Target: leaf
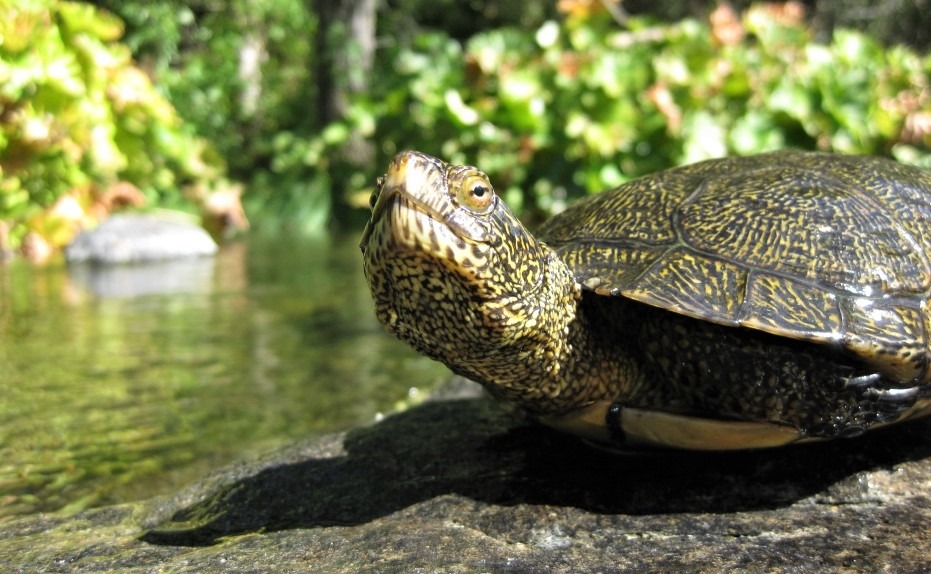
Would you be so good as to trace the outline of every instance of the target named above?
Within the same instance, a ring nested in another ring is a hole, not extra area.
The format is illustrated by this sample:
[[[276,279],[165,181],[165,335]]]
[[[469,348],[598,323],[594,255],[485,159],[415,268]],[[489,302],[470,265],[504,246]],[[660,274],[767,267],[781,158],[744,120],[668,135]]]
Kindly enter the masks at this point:
[[[785,147],[785,139],[772,117],[762,111],[752,110],[736,120],[728,136],[728,146],[739,155],[749,155],[779,149]]]
[[[56,6],[57,12],[64,26],[64,31],[69,34],[87,34],[102,41],[115,41],[123,35],[123,24],[118,18],[89,4],[81,2],[59,1]]]
[[[711,114],[702,110],[685,114],[683,122],[683,152],[682,163],[692,163],[708,159],[727,156],[726,133],[724,129]]]
[[[448,111],[455,120],[462,125],[467,126],[475,125],[480,121],[481,117],[475,109],[465,104],[459,92],[450,88],[444,94],[444,99]]]

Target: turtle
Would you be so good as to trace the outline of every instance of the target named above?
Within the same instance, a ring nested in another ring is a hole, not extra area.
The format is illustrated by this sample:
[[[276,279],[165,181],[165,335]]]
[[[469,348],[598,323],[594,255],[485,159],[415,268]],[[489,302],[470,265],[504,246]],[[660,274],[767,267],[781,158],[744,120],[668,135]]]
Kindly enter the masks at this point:
[[[371,215],[361,238],[363,266],[378,318],[386,330],[457,373],[482,384],[493,397],[513,404],[546,425],[616,449],[669,448],[700,450],[754,449],[845,437],[931,413],[931,172],[880,157],[784,150],[752,156],[711,159],[647,175],[579,200],[530,233],[496,192],[488,176],[477,167],[451,164],[417,151],[398,153],[371,193]]]

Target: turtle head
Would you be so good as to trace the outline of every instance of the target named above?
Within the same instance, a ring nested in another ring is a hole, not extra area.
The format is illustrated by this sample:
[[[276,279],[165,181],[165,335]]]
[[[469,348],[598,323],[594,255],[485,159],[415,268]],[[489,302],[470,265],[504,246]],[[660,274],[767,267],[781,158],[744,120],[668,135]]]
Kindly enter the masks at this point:
[[[449,164],[425,154],[407,151],[395,156],[385,176],[380,177],[371,199],[372,216],[363,234],[361,245],[365,260],[365,269],[370,282],[380,283],[379,278],[396,267],[404,268],[401,277],[415,279],[398,297],[418,296],[420,291],[443,284],[446,288],[467,291],[470,298],[498,299],[535,290],[540,282],[542,246],[522,225],[496,193],[487,175],[475,167]],[[434,293],[429,302],[432,310],[439,302],[438,293]],[[451,286],[453,282],[461,284],[461,288]],[[449,276],[439,280],[438,275]]]
[[[571,274],[554,252],[530,234],[496,194],[487,174],[472,166],[451,165],[422,153],[404,152],[395,157],[385,175],[379,179],[371,200],[372,214],[361,241],[365,272],[375,302],[376,314],[387,330],[457,372],[480,382],[497,395],[523,395],[531,384],[531,393],[540,393],[541,375],[527,371],[555,368],[544,359],[555,355],[554,346],[563,345],[564,324],[572,318],[579,290]]]

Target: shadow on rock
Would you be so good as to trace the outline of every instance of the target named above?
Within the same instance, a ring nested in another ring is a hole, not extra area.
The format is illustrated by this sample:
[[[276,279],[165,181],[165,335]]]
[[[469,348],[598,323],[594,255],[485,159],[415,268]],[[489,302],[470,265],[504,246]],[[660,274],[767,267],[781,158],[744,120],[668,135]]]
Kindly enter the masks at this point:
[[[618,456],[587,447],[576,440],[530,423],[522,425],[489,400],[472,399],[429,403],[344,435],[341,452],[337,441],[295,457],[242,469],[237,476],[217,478],[191,498],[200,502],[159,509],[160,515],[171,516],[141,538],[148,543],[195,546],[213,544],[224,536],[298,528],[362,524],[446,494],[460,495],[482,503],[509,506],[536,504],[575,507],[592,513],[641,515],[692,512],[718,513],[779,508],[825,490],[857,473],[931,456],[931,424],[927,421],[886,429],[855,439],[754,452],[723,453],[650,452]]]

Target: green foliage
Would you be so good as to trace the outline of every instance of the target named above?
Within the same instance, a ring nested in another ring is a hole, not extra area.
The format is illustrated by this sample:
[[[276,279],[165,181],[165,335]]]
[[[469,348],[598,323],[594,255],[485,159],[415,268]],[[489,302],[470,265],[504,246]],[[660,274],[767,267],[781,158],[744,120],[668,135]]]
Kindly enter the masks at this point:
[[[297,157],[305,152],[308,138],[317,141],[315,112],[316,86],[312,73],[315,63],[312,45],[317,19],[310,9],[310,0],[233,0],[219,4],[212,0],[94,0],[98,4],[119,15],[127,24],[126,43],[133,47],[135,58],[152,71],[173,106],[225,159],[231,176],[248,183],[247,207],[266,216],[284,216],[307,229],[321,229],[330,214],[329,187],[325,164],[308,164]],[[283,156],[287,169],[281,170]]]
[[[184,31],[185,44],[179,57],[172,61],[174,65],[158,69],[158,75],[172,102],[185,118],[198,126],[198,133],[209,139],[225,157],[233,174],[244,179],[251,177],[253,170],[267,168],[275,155],[274,142],[277,133],[288,130],[309,130],[312,125],[314,93],[310,40],[314,35],[315,21],[302,0],[234,0],[223,4],[223,9],[204,10],[192,17]],[[243,60],[251,57],[256,59],[257,72],[252,76],[243,70]],[[178,2],[145,2],[141,5],[182,4]],[[183,8],[177,7],[179,17],[184,16]]]
[[[222,163],[177,115],[171,105],[155,90],[147,76],[133,65],[129,49],[117,42],[122,33],[121,21],[86,4],[48,0],[0,0],[0,131],[0,220],[8,225],[14,248],[30,228],[52,225],[42,214],[67,193],[86,208],[98,194],[121,180],[135,185],[151,200],[164,204],[183,202],[181,190],[186,184],[207,183],[221,175]],[[67,235],[53,238],[56,242],[67,241]]]
[[[931,78],[931,57],[922,57],[902,47],[884,48],[863,34],[840,30],[829,45],[812,44],[805,24],[777,19],[760,7],[732,24],[742,35],[723,43],[709,24],[692,20],[664,26],[633,18],[627,30],[620,30],[604,15],[547,22],[535,31],[500,29],[478,33],[463,46],[440,33],[424,34],[387,52],[369,98],[355,102],[353,124],[378,143],[382,155],[370,178],[399,147],[418,148],[457,162],[473,163],[490,172],[508,201],[530,209],[556,210],[565,196],[597,191],[658,169],[727,154],[748,154],[786,147],[888,155],[931,167]]]
[[[233,0],[219,5],[213,0],[94,0],[126,21],[125,45],[118,44],[121,22],[86,5],[48,0],[0,0],[0,170],[0,220],[26,221],[68,191],[100,188],[115,180],[130,180],[159,202],[174,202],[183,183],[215,176],[217,164],[192,132],[209,139],[236,177],[248,183],[247,208],[298,222],[302,229],[321,229],[339,201],[362,205],[372,182],[399,148],[415,148],[487,169],[510,204],[531,213],[556,211],[570,196],[596,191],[658,169],[723,154],[746,154],[784,147],[892,155],[906,162],[931,166],[931,59],[901,47],[886,48],[861,33],[839,30],[829,44],[816,44],[806,23],[761,5],[730,21],[685,20],[669,25],[634,17],[622,28],[592,0],[557,3],[566,13],[556,20],[552,3],[534,1],[517,11],[515,3],[391,0],[379,15],[379,52],[367,93],[356,97],[342,122],[319,127],[313,39],[318,21],[305,0]],[[336,160],[344,146],[358,136],[374,142],[377,157],[365,170],[349,172]],[[158,80],[161,98],[122,46],[130,46],[139,64]],[[250,76],[244,64],[252,54],[259,66]],[[352,197],[330,197],[337,188],[348,189]],[[425,23],[444,27],[442,32],[422,27]]]
[[[519,2],[507,0],[385,0],[379,14],[382,29],[391,32],[386,38],[408,37],[423,29],[441,30],[454,39],[464,41],[480,31],[512,26],[526,28],[536,28],[545,21],[556,16],[556,2],[552,0],[523,0]]]

